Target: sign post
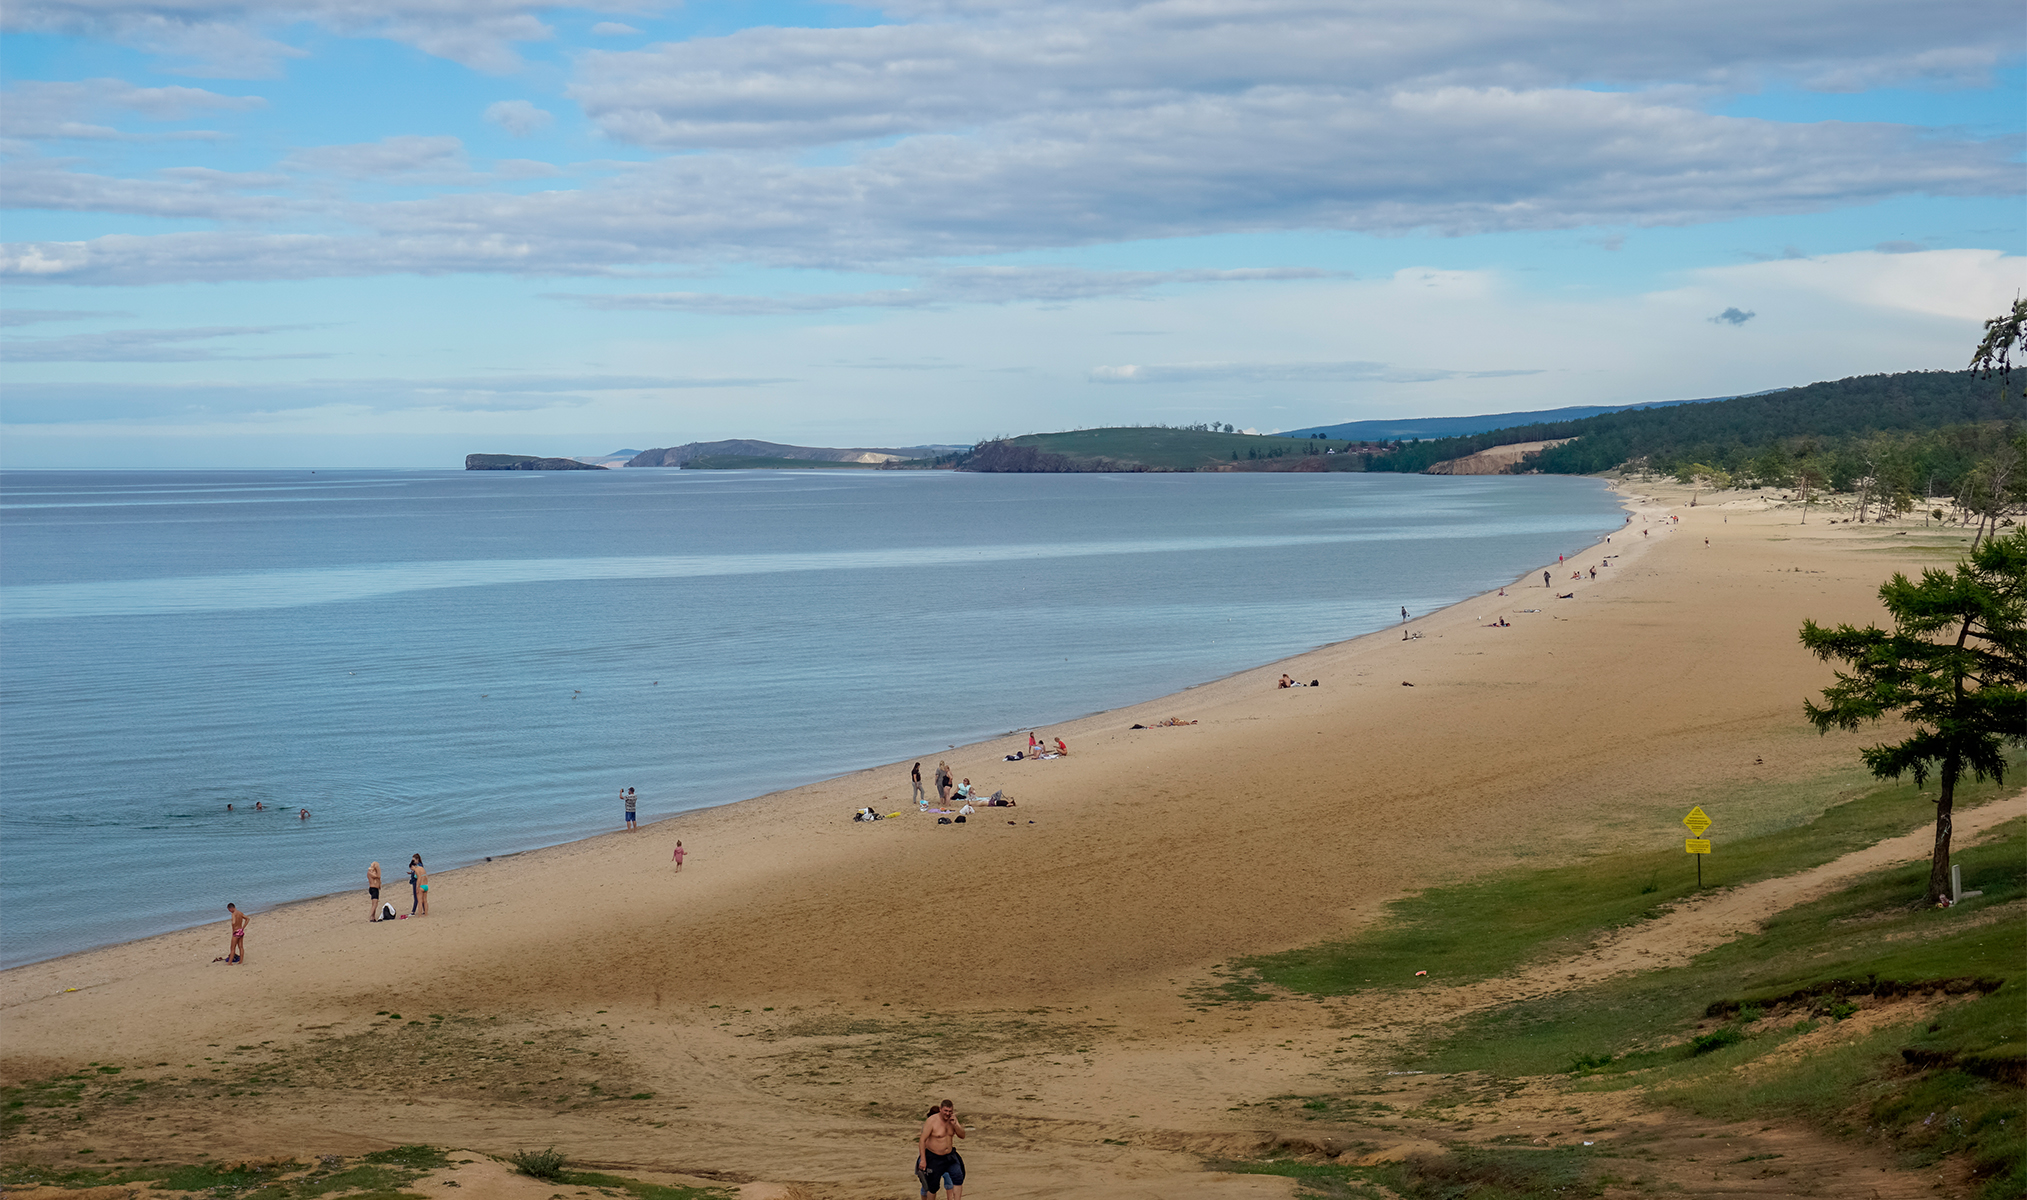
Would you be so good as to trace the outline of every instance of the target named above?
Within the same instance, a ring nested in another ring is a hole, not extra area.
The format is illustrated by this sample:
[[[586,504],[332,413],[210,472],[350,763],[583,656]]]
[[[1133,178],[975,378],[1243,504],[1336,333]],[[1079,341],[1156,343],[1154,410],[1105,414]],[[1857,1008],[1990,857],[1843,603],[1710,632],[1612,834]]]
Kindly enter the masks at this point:
[[[1685,840],[1685,852],[1696,857],[1697,869],[1697,886],[1700,891],[1702,884],[1701,856],[1710,855],[1713,843],[1701,836],[1713,823],[1700,806],[1696,806],[1681,820],[1693,836]]]

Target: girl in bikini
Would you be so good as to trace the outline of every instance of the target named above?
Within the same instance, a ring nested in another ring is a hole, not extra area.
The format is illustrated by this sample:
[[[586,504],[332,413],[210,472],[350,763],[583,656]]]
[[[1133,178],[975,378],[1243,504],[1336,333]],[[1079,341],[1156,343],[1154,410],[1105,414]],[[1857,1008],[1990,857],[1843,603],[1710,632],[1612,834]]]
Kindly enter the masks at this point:
[[[411,878],[417,885],[416,895],[421,915],[428,915],[429,887],[427,873],[420,855],[416,854],[412,858],[410,866]]]

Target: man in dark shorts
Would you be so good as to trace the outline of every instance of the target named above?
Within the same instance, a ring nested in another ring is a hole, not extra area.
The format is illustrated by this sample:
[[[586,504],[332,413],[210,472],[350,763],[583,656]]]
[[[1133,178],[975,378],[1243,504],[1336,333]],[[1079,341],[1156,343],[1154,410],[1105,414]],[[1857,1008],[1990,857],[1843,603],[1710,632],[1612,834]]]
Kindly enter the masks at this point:
[[[964,1163],[954,1147],[954,1139],[967,1137],[967,1132],[955,1118],[953,1101],[946,1099],[930,1112],[924,1122],[918,1142],[918,1158],[916,1169],[923,1200],[927,1200],[947,1183],[950,1200],[961,1200],[965,1174]]]
[[[367,876],[369,895],[369,921],[378,920],[380,905],[381,871],[379,862],[375,861],[369,865]]]
[[[625,825],[628,830],[637,830],[637,800],[634,789],[630,787],[623,792]]]

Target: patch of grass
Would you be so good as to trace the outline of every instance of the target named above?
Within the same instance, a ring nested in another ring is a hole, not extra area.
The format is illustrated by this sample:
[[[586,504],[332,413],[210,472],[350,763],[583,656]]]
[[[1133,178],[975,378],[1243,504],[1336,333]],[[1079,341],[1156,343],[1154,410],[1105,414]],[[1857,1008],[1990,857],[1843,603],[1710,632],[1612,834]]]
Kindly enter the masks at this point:
[[[424,1170],[437,1169],[451,1164],[444,1150],[427,1145],[416,1144],[400,1146],[362,1156],[361,1162],[372,1164],[387,1164]]]
[[[1597,1153],[1576,1147],[1540,1149],[1505,1146],[1475,1147],[1457,1146],[1440,1155],[1416,1155],[1404,1161],[1365,1167],[1291,1159],[1264,1161],[1223,1161],[1210,1164],[1210,1169],[1233,1173],[1271,1175],[1295,1179],[1299,1196],[1333,1199],[1377,1200],[1389,1194],[1409,1200],[1533,1200],[1540,1197],[1578,1197],[1600,1195],[1605,1184],[1593,1171]]]
[[[198,1164],[173,1167],[157,1176],[155,1186],[163,1190],[211,1192],[220,1195],[243,1192],[265,1185],[283,1176],[304,1170],[302,1164],[293,1162],[227,1164],[219,1162],[207,1162]]]
[[[403,1171],[383,1166],[362,1164],[331,1174],[314,1177],[296,1183],[293,1190],[296,1196],[306,1198],[319,1197],[335,1192],[372,1191],[376,1192],[397,1190],[403,1184],[410,1182],[417,1174],[412,1171]]]
[[[694,1188],[677,1185],[663,1185],[595,1172],[571,1172],[565,1171],[557,1178],[558,1183],[583,1188],[598,1188],[624,1192],[640,1200],[730,1200],[735,1193],[729,1189],[711,1187]]]
[[[95,1187],[111,1182],[113,1173],[107,1170],[90,1168],[61,1168],[22,1163],[0,1166],[0,1186],[16,1187],[47,1186],[70,1188]]]
[[[1718,946],[1687,965],[1519,1004],[1466,1020],[1414,1064],[1428,1069],[1522,1076],[1562,1071],[1585,1076],[1584,1088],[1649,1087],[1655,1100],[1727,1122],[1798,1116],[1835,1133],[1885,1136],[1915,1166],[1961,1154],[1990,1200],[2027,1194],[2027,1104],[2020,1083],[2027,1073],[2027,929],[2016,916],[1990,910],[2027,899],[2027,819],[2008,823],[1955,859],[1987,895],[1951,910],[1932,910],[1917,904],[1928,867],[1921,861],[1860,877],[1844,889],[1771,918],[1759,934]],[[1938,997],[1946,1006],[1930,1017],[1759,1063],[1788,1042],[1875,1004],[1912,994]],[[1775,1017],[1773,1031],[1751,1027]]]
[[[1745,1041],[1745,1036],[1736,1026],[1726,1026],[1710,1033],[1696,1036],[1690,1040],[1690,1052],[1692,1056],[1701,1056]]]
[[[1433,888],[1390,905],[1388,919],[1353,939],[1243,960],[1225,992],[1265,982],[1301,994],[1324,996],[1475,981],[1506,974],[1527,961],[1579,953],[1597,934],[1653,918],[1665,904],[1694,894],[1694,876],[1683,867],[1680,843],[1671,829],[1666,849],[1602,856],[1564,868],[1510,871],[1452,886]],[[1809,823],[1722,844],[1721,882],[1741,884],[1797,872],[1932,822],[1931,809],[1910,784],[1881,787],[1829,808]],[[1995,798],[2002,790],[1988,784],[1960,790],[1960,804],[1968,808]],[[1918,899],[1922,890],[1892,881],[1902,899]],[[2000,899],[1987,887],[1986,904]],[[1967,866],[1967,881],[1978,876]]]
[[[1296,1160],[1259,1162],[1239,1161],[1217,1161],[1207,1164],[1208,1169],[1236,1174],[1268,1175],[1295,1179],[1298,1197],[1328,1200],[1379,1200],[1387,1194],[1373,1184],[1386,1171],[1381,1168],[1356,1167]]]

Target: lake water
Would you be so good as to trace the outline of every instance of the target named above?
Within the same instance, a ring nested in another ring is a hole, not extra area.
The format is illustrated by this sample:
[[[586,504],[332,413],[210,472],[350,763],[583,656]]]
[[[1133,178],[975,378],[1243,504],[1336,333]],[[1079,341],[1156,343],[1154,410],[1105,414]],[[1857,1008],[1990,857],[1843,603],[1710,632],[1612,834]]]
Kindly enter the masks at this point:
[[[0,957],[8,966],[215,919],[227,899],[252,909],[357,886],[373,858],[395,879],[413,851],[437,869],[618,828],[622,786],[638,788],[642,819],[712,805],[1144,699],[1384,626],[1509,581],[1621,524],[1621,509],[1599,481],[1570,478],[1297,474],[1042,476],[901,472],[630,472],[13,473],[0,478]]]

